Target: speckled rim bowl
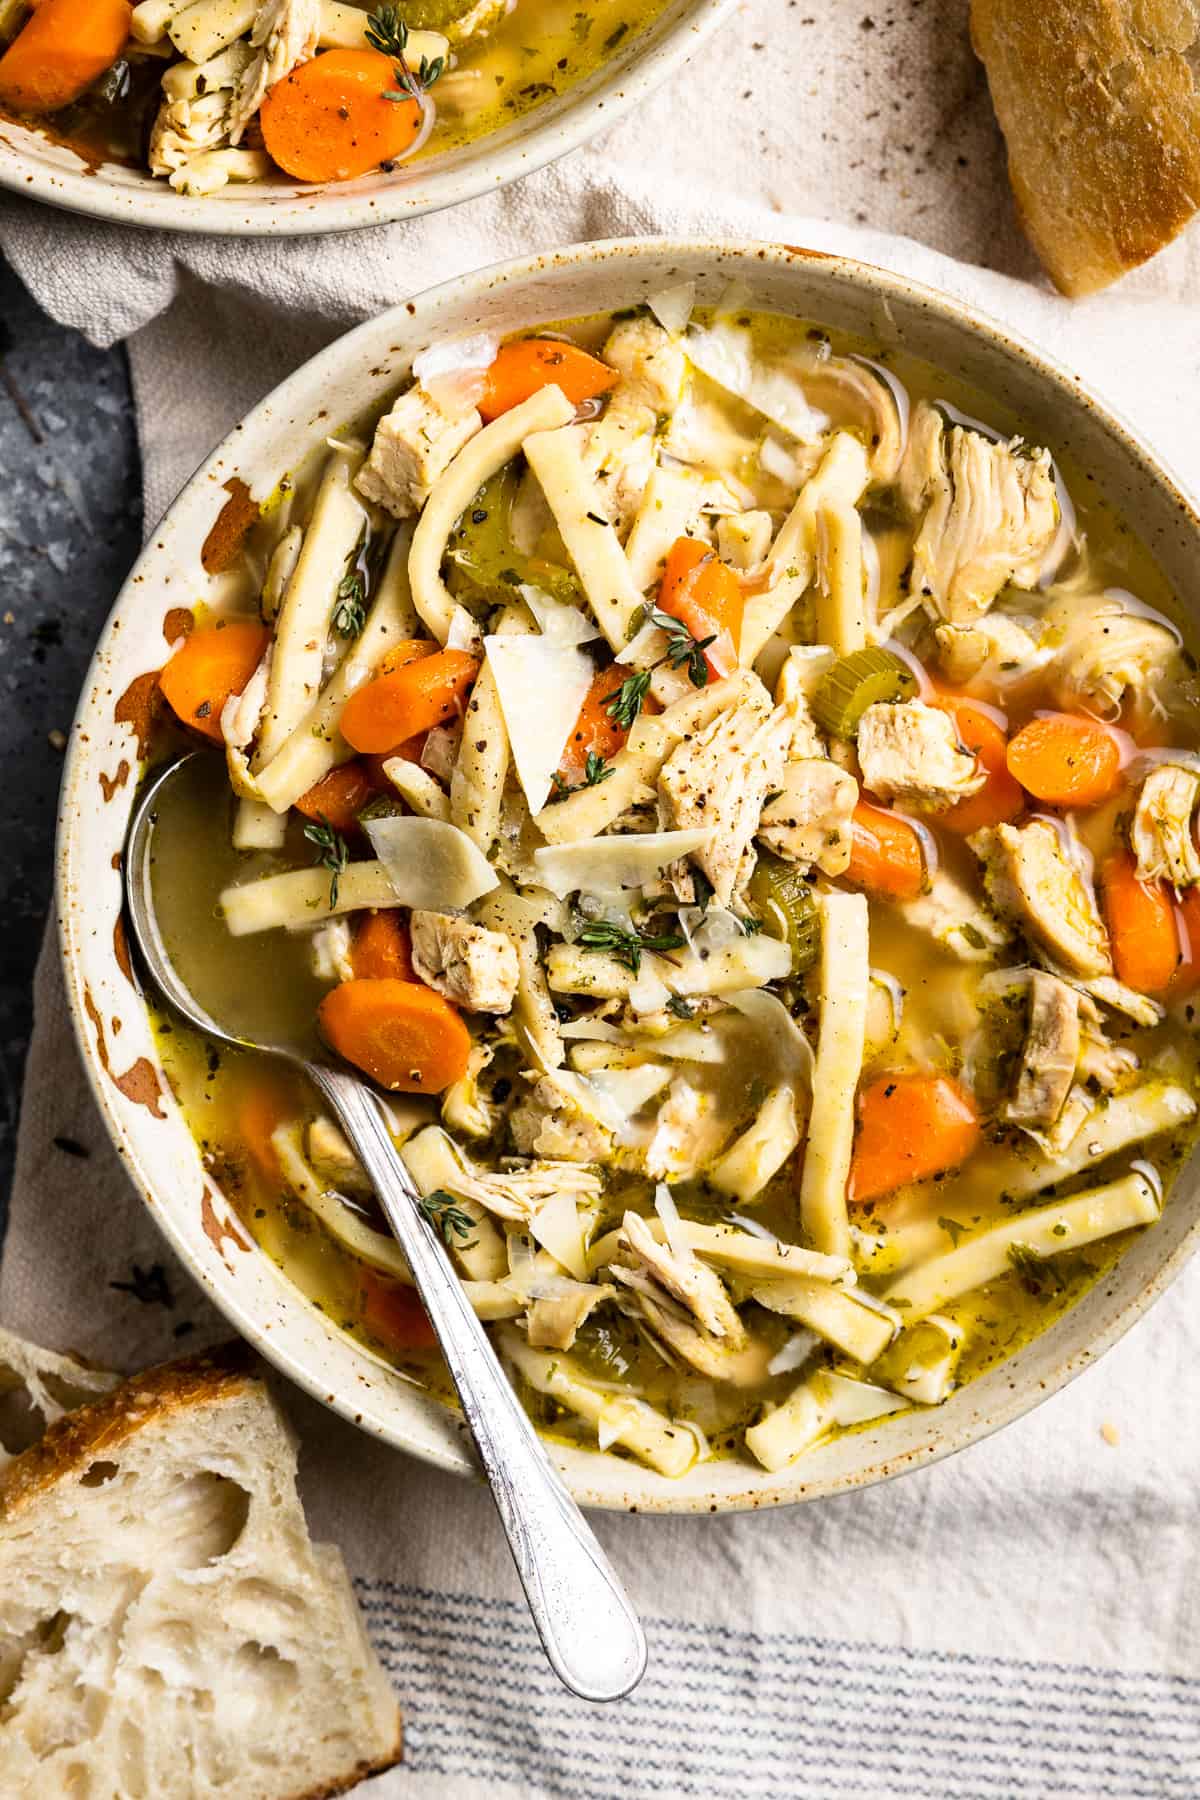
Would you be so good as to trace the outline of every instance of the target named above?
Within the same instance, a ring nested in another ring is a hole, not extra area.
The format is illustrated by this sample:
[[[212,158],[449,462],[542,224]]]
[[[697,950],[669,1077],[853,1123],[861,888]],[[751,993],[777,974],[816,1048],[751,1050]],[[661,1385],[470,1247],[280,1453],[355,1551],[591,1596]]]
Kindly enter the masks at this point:
[[[1200,618],[1200,518],[1148,450],[1068,374],[952,299],[861,263],[781,246],[654,239],[584,246],[463,276],[358,328],[299,370],[247,418],[199,471],[162,521],[114,607],[87,679],[66,762],[59,829],[57,898],[68,998],[85,1061],[103,1117],[133,1179],[173,1247],[234,1326],[295,1381],[365,1430],[448,1470],[469,1468],[456,1419],[333,1327],[247,1239],[209,1174],[160,1073],[146,1015],[130,979],[118,928],[121,898],[119,856],[133,800],[146,692],[178,626],[163,626],[170,609],[195,605],[209,588],[198,553],[235,476],[263,496],[331,426],[376,403],[400,383],[418,349],[438,336],[516,327],[630,304],[680,279],[696,279],[701,300],[712,300],[734,279],[747,287],[753,304],[844,327],[883,347],[900,347],[1011,402],[1033,438],[1072,458],[1138,527],[1186,606]],[[851,1490],[936,1460],[1016,1418],[1071,1379],[1117,1339],[1164,1289],[1194,1248],[1200,1223],[1194,1165],[1180,1177],[1163,1220],[1134,1243],[1113,1272],[1044,1335],[934,1409],[906,1414],[819,1447],[774,1476],[729,1459],[705,1463],[674,1483],[618,1455],[571,1447],[555,1448],[573,1491],[585,1504],[650,1511],[722,1510],[785,1503]]]
[[[0,186],[59,208],[127,225],[225,236],[300,235],[349,231],[441,210],[492,191],[559,158],[621,118],[675,70],[733,10],[738,0],[671,0],[661,15],[585,80],[479,140],[446,153],[348,182],[313,186],[280,179],[269,184],[234,184],[210,197],[184,197],[147,172],[109,163],[92,167],[75,152],[40,133],[0,118]]]

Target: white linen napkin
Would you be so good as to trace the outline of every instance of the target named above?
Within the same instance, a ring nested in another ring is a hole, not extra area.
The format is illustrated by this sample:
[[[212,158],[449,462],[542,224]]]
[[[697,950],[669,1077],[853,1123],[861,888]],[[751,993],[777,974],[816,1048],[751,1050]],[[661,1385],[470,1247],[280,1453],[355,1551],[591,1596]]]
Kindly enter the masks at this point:
[[[367,1440],[294,1390],[283,1388],[302,1439],[302,1487],[316,1534],[341,1544],[408,1716],[406,1765],[371,1785],[372,1800],[1167,1800],[1197,1793],[1200,1769],[1200,1268],[1190,1272],[1107,1358],[1042,1409],[953,1460],[893,1484],[788,1512],[677,1520],[596,1516],[649,1628],[651,1668],[638,1694],[608,1709],[567,1698],[543,1665],[489,1503],[478,1487],[424,1468]],[[821,211],[806,166],[830,171],[828,205],[846,216],[874,185],[888,222],[923,226],[915,168],[941,198],[930,231],[941,242],[1027,270],[994,179],[986,207],[949,175],[939,145],[963,142],[962,105],[982,105],[950,47],[946,117],[876,128],[857,84],[883,42],[901,94],[917,80],[913,59],[936,64],[928,15],[961,30],[961,7],[908,10],[890,35],[857,10],[754,4],[692,73],[651,104],[662,131],[634,173],[593,152],[441,220],[301,247],[119,239],[135,278],[98,296],[107,232],[0,208],[0,242],[60,316],[72,316],[99,340],[164,305],[132,340],[149,521],[236,416],[343,324],[495,255],[589,236],[720,230],[853,253],[942,287],[1002,318],[1111,396],[1195,488],[1200,308],[1187,301],[1188,244],[1100,302],[1067,302],[896,237],[777,213],[800,190]],[[55,1346],[130,1368],[213,1341],[227,1331],[159,1239],[110,1146],[78,1068],[52,945],[43,953],[8,1242],[0,1265],[0,1322]],[[890,162],[850,171],[851,119]],[[702,189],[689,172],[692,151],[711,177]]]

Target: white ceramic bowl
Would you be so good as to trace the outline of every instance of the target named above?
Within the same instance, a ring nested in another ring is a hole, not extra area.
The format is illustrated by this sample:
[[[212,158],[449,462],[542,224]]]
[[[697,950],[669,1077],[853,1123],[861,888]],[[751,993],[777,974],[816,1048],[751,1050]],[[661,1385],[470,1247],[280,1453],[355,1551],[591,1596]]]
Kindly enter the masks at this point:
[[[702,301],[714,299],[731,279],[746,284],[755,305],[846,327],[882,346],[900,346],[1010,402],[1035,438],[1094,474],[1098,488],[1137,525],[1191,613],[1200,621],[1200,518],[1146,448],[1066,374],[958,303],[891,274],[843,259],[767,245],[646,240],[589,246],[506,265],[458,279],[355,330],[300,370],[257,408],[194,477],[159,527],[113,609],[87,680],[67,758],[60,819],[57,897],[68,994],[86,1065],[106,1124],[167,1239],[232,1323],[287,1375],[364,1429],[445,1468],[468,1468],[456,1420],[334,1328],[245,1237],[205,1170],[171,1095],[158,1081],[156,1054],[145,1013],[113,943],[122,900],[117,865],[135,788],[137,704],[119,701],[165,658],[164,615],[205,597],[199,550],[236,474],[263,496],[337,420],[369,407],[399,384],[417,350],[436,336],[515,327],[627,305],[672,282],[695,278]],[[702,1465],[675,1483],[612,1454],[569,1448],[558,1453],[572,1489],[584,1503],[642,1510],[715,1510],[795,1501],[865,1485],[939,1458],[1007,1423],[1053,1392],[1113,1343],[1167,1285],[1195,1246],[1200,1220],[1194,1162],[1177,1184],[1162,1220],[1133,1245],[1113,1272],[1044,1335],[934,1409],[906,1414],[820,1447],[775,1476],[726,1459]]]
[[[672,73],[732,11],[737,0],[670,0],[661,15],[585,80],[493,133],[453,151],[353,181],[313,186],[280,179],[269,184],[233,185],[210,197],[184,197],[145,171],[109,163],[92,167],[75,152],[40,133],[0,118],[0,186],[57,207],[128,225],[226,236],[295,235],[338,232],[392,222],[459,204],[548,164],[617,121]]]

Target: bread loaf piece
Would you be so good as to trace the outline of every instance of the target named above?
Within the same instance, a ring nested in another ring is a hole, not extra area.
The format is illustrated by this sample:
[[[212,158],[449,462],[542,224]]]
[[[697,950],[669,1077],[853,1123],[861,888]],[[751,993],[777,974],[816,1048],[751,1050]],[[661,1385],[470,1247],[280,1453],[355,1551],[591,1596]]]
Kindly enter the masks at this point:
[[[396,1699],[367,1641],[340,1554],[310,1541],[295,1484],[296,1446],[242,1346],[151,1370],[64,1417],[0,1473],[0,1796],[5,1800],[72,1794],[151,1800],[304,1800],[338,1793],[400,1759],[400,1721]]]
[[[972,0],[972,41],[986,67],[995,109],[1007,142],[1010,176],[1024,228],[1059,289],[1073,297],[1097,291],[1144,262],[1174,238],[1200,207],[1200,0]]]

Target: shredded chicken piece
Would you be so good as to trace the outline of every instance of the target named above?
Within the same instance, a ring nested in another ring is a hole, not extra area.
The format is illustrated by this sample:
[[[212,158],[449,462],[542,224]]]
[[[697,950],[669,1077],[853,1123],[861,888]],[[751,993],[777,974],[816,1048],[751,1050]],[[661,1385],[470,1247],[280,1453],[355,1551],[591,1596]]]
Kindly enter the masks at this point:
[[[481,1171],[456,1144],[453,1148],[458,1169],[452,1178],[447,1176],[445,1184],[455,1195],[474,1200],[496,1216],[523,1225],[529,1222],[547,1201],[562,1193],[578,1203],[594,1201],[602,1191],[602,1179],[595,1171],[570,1162],[551,1159],[537,1160],[500,1171]]]
[[[482,428],[482,418],[474,406],[460,402],[445,406],[417,385],[404,392],[376,428],[369,457],[355,479],[358,491],[400,520],[420,512],[433,487],[463,446]]]
[[[657,1239],[641,1216],[627,1210],[622,1219],[620,1244],[661,1287],[690,1312],[704,1331],[736,1348],[745,1343],[745,1329],[719,1277],[687,1245],[676,1251]]]
[[[830,877],[842,874],[849,865],[852,845],[851,817],[858,798],[858,785],[852,776],[828,758],[789,761],[784,768],[780,793],[762,809],[758,838],[779,855],[798,864],[817,867]]]
[[[742,705],[722,713],[694,737],[678,746],[663,766],[658,779],[659,798],[670,829],[711,828],[713,836],[695,858],[722,904],[727,906],[748,875],[745,866],[767,795],[782,788],[785,761],[794,723],[786,708],[772,709],[764,691],[761,700],[752,693]]]
[[[620,392],[626,401],[646,406],[657,414],[672,412],[682,398],[687,372],[687,362],[682,344],[652,318],[642,316],[618,322],[608,336],[602,352],[603,359],[623,377]]]
[[[352,934],[348,920],[340,917],[326,921],[312,932],[310,940],[310,964],[317,980],[328,982],[341,982],[353,979]]]
[[[1021,1062],[1013,1095],[1004,1106],[1003,1115],[1008,1122],[1025,1127],[1047,1130],[1055,1123],[1065,1105],[1074,1079],[1080,1051],[1080,993],[1057,977],[1041,971],[1033,971],[1030,982],[1027,1026]]]
[[[1147,776],[1139,793],[1129,839],[1137,861],[1137,878],[1148,883],[1162,879],[1180,889],[1200,882],[1200,862],[1193,830],[1193,819],[1200,800],[1200,776],[1193,769],[1162,763]]]
[[[1128,1082],[1138,1072],[1139,1062],[1137,1054],[1127,1046],[1111,1044],[1103,1031],[1098,1010],[1086,996],[1081,996],[1079,1015],[1081,1028],[1077,1075],[1080,1080],[1089,1081],[1105,1092],[1111,1093]]]
[[[955,425],[948,428],[941,413],[924,401],[915,410],[899,479],[901,495],[911,516],[921,519],[913,551],[912,592],[929,595],[943,619],[952,624],[972,624],[986,612],[1005,584],[1034,588],[1058,530],[1059,514],[1052,464],[1047,450],[1028,451],[1018,444],[996,443],[977,431]]]
[[[435,990],[468,1010],[506,1014],[511,1009],[520,977],[516,951],[508,937],[451,914],[414,910],[410,919],[413,967],[419,977]]]
[[[607,1284],[562,1282],[561,1291],[537,1298],[529,1305],[526,1321],[527,1340],[534,1347],[562,1350],[573,1348],[578,1331],[598,1305],[614,1296],[615,1289]]]
[[[1163,691],[1169,687],[1182,663],[1176,637],[1164,626],[1135,613],[1127,612],[1119,603],[1098,600],[1092,607],[1077,610],[1066,629],[1060,646],[1047,673],[1054,697],[1062,707],[1114,720],[1127,707],[1134,718],[1146,720],[1164,711]]]
[[[486,1043],[476,1042],[472,1046],[463,1075],[444,1092],[441,1099],[441,1113],[444,1124],[450,1129],[476,1139],[488,1139],[496,1128],[498,1113],[481,1088],[481,1077],[493,1062],[494,1048]]]
[[[792,729],[788,752],[789,758],[799,760],[826,757],[827,747],[812,715],[810,705],[811,665],[801,653],[791,652],[782,665],[775,688],[775,702],[788,712]]]
[[[866,708],[858,725],[857,746],[864,787],[883,800],[891,799],[923,811],[938,812],[979,791],[988,777],[975,756],[960,744],[951,713],[916,700],[902,703],[875,703]]]
[[[621,538],[625,539],[640,508],[657,461],[656,438],[660,417],[673,411],[683,391],[686,365],[680,345],[652,319],[642,318],[618,323],[604,346],[604,357],[622,376],[608,397],[603,415],[589,428],[583,462],[602,493],[608,518]]]
[[[151,132],[147,161],[153,174],[168,177],[175,191],[188,192],[221,185],[221,181],[206,180],[200,172],[210,154],[229,145],[230,117],[235,95],[253,55],[240,39],[202,66],[186,62],[174,65],[163,79],[163,98]]]
[[[698,1328],[686,1309],[676,1303],[658,1283],[641,1271],[614,1265],[611,1272],[619,1285],[619,1303],[656,1341],[656,1347],[663,1347],[709,1380],[737,1386],[753,1386],[765,1379],[767,1356],[765,1346],[749,1339],[739,1348]]]
[[[1018,924],[1055,972],[1086,979],[1112,974],[1108,938],[1092,889],[1068,860],[1055,827],[1047,820],[1035,819],[1020,827],[1002,825],[975,833],[967,842],[983,862],[985,886],[997,909]]]
[[[319,1115],[307,1127],[307,1157],[318,1177],[333,1188],[342,1192],[368,1195],[372,1190],[370,1181],[360,1164],[350,1144],[336,1124],[324,1115]]]
[[[994,916],[970,888],[946,869],[937,869],[926,893],[902,904],[905,922],[913,928],[927,932],[936,943],[965,962],[990,962],[1011,940],[1011,930]]]
[[[267,91],[316,54],[321,30],[321,0],[262,0],[250,36],[251,46],[258,54],[243,74],[230,110],[229,142],[237,146],[249,122],[257,113]]]
[[[549,1070],[538,1077],[528,1098],[515,1108],[509,1122],[514,1143],[520,1151],[582,1163],[600,1162],[611,1156],[614,1141],[611,1127],[597,1104],[592,1103],[586,1083],[571,1071]]]
[[[935,629],[939,666],[948,681],[957,686],[965,685],[985,671],[999,685],[1018,680],[1034,671],[1051,657],[1051,650],[1040,650],[1036,639],[1020,622],[1001,612],[993,612],[977,624],[969,626],[940,625]]]

